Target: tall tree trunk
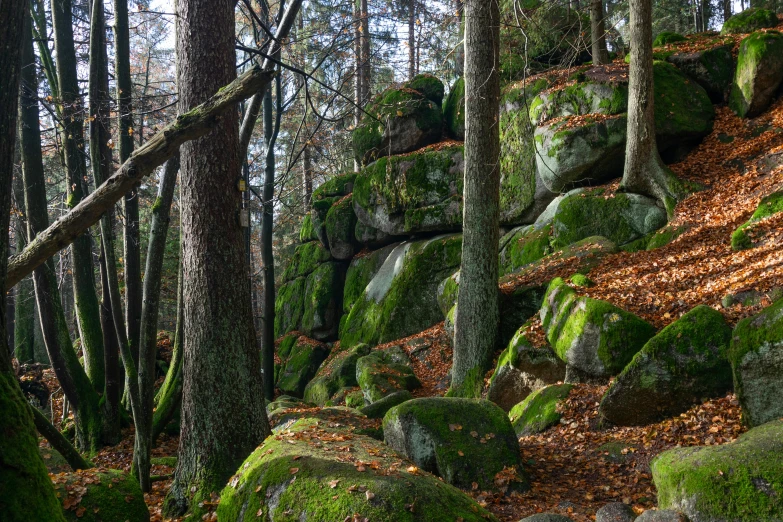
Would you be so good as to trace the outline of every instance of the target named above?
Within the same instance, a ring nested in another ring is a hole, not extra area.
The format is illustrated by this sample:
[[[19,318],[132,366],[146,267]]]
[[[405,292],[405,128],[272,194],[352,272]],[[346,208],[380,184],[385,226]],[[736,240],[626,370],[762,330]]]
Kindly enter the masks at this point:
[[[732,15],[732,0],[723,0],[722,4],[723,10],[723,22],[725,23]]]
[[[139,479],[142,490],[147,493],[150,489],[150,454],[152,447],[152,429],[157,333],[161,280],[167,235],[170,221],[170,212],[179,165],[179,157],[175,156],[165,164],[159,186],[158,195],[152,208],[152,218],[145,271],[140,344],[138,364],[139,393],[141,404],[139,408],[140,415],[135,421],[134,470]]]
[[[687,193],[686,187],[664,164],[659,154],[656,143],[654,105],[652,35],[652,0],[630,0],[630,16],[631,60],[629,73],[628,118],[626,152],[623,178],[621,184],[621,189],[654,197],[661,201],[671,215],[678,200],[682,199]]]
[[[369,101],[371,89],[371,47],[368,3],[367,0],[360,0],[361,4],[360,14],[361,16],[361,51],[362,67],[361,76],[362,84],[360,101],[362,107]]]
[[[120,364],[119,348],[110,301],[110,292],[105,252],[102,244],[99,262],[102,293],[101,306],[101,324],[103,333],[104,349],[104,360],[105,378],[104,399],[102,408],[104,431],[104,439],[107,444],[117,444],[121,437],[121,425],[120,404],[124,382],[122,378],[123,373]]]
[[[360,0],[353,0],[354,32],[354,45],[355,67],[354,90],[354,127],[358,126],[362,117],[361,103],[363,82],[362,77],[363,70],[362,63],[361,24],[360,18],[361,16],[361,7]],[[358,160],[354,160],[354,171],[357,172],[361,169]]]
[[[591,0],[590,9],[591,29],[592,51],[592,59],[594,65],[608,64],[610,61],[606,43],[605,18],[603,0]]]
[[[257,344],[252,319],[250,292],[242,231],[238,218],[242,195],[235,187],[241,168],[237,111],[225,112],[210,136],[194,140],[181,147],[181,168],[184,293],[184,383],[179,460],[166,508],[169,513],[197,512],[199,502],[222,488],[249,453],[271,432],[266,415]],[[177,76],[180,112],[184,113],[206,100],[236,77],[234,42],[234,2],[230,0],[178,0],[176,42],[178,65]]]
[[[46,469],[38,451],[37,439],[30,409],[19,386],[12,367],[9,349],[6,344],[0,348],[0,441],[0,480],[4,493],[0,497],[0,512],[5,520],[12,522],[25,522],[31,520],[49,520],[57,522],[64,522],[62,511]],[[13,165],[17,128],[17,106],[19,90],[21,54],[25,31],[24,14],[27,3],[20,0],[0,0],[0,18],[5,26],[0,33],[0,129],[0,288],[5,288],[5,284],[9,247],[8,227],[9,229]],[[0,303],[0,342],[5,343],[7,337],[5,319],[5,298]]]
[[[463,241],[460,286],[455,323],[455,343],[450,394],[454,396],[480,397],[483,384],[483,376],[491,360],[497,337],[499,320],[498,299],[499,187],[500,183],[499,158],[499,131],[497,123],[500,91],[499,74],[499,13],[498,0],[466,0],[465,5],[465,159]]]
[[[34,290],[32,278],[25,278],[15,287],[13,317],[13,350],[18,362],[23,364],[34,362],[35,358],[34,348],[35,342],[35,303]],[[15,198],[18,204],[23,204],[24,196],[23,183],[19,180],[22,186],[17,188],[17,181],[15,178],[14,183]],[[26,231],[17,230],[17,251],[21,251],[27,243],[26,236]],[[26,224],[20,224],[22,226],[26,228]],[[20,120],[24,119],[22,114]]]
[[[85,158],[82,99],[79,90],[72,24],[72,0],[52,0],[52,12],[58,81],[61,95],[62,139],[66,164],[68,204],[69,208],[74,208],[84,197],[82,185],[87,173]],[[105,381],[102,337],[99,305],[95,287],[91,240],[87,233],[74,240],[71,250],[74,297],[79,330],[87,373],[96,390],[103,391]]]
[[[455,71],[457,76],[459,77],[463,76],[464,70],[464,0],[455,0],[455,6],[459,25],[458,34],[459,41],[455,53]]]
[[[415,51],[416,46],[415,37],[416,6],[415,5],[416,0],[409,0],[408,5],[408,66],[409,64],[408,73],[408,80],[412,79],[416,74]]]

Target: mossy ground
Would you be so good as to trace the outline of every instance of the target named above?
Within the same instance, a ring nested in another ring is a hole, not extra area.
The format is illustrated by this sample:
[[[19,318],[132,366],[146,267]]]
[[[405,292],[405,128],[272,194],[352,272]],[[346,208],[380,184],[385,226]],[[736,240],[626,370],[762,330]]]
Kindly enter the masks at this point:
[[[657,35],[653,42],[653,47],[660,47],[672,43],[683,41],[685,40],[685,37],[678,33],[669,31],[663,31]]]
[[[91,469],[79,472],[56,475],[52,478],[55,489],[62,504],[66,520],[70,521],[99,522],[114,522],[118,521],[139,522],[149,522],[150,515],[137,480],[132,476],[117,470]]]
[[[783,211],[783,191],[780,191],[763,198],[758,207],[749,220],[738,228],[732,235],[731,240],[732,249],[737,250],[744,250],[753,247],[754,242],[763,238],[764,234],[764,230],[757,230],[754,224]]]
[[[519,404],[513,407],[509,413],[509,418],[514,428],[516,435],[520,437],[542,432],[560,421],[561,415],[558,409],[558,403],[567,398],[572,387],[571,383],[561,385],[551,385],[535,391]]]

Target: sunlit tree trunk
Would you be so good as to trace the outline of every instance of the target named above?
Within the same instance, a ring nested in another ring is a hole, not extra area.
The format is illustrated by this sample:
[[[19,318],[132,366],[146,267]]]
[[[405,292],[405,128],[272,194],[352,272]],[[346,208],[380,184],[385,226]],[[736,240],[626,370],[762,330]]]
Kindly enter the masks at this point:
[[[452,396],[479,397],[483,387],[483,376],[491,360],[497,337],[499,320],[498,295],[499,188],[500,184],[499,153],[500,148],[498,122],[500,89],[499,74],[499,11],[498,0],[465,0],[465,149],[463,239],[460,285],[455,323],[455,338],[451,388],[449,392]]]

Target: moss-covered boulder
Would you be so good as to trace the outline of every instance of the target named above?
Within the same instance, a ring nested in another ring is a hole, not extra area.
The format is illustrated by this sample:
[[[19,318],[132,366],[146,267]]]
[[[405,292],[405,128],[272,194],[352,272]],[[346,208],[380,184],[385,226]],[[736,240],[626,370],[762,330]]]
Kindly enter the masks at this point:
[[[366,109],[367,113],[352,134],[355,159],[364,164],[368,164],[382,157],[410,152],[440,140],[443,126],[443,116],[440,106],[441,102],[436,103],[421,92],[410,87],[411,83],[421,83],[422,89],[426,83],[427,92],[432,97],[432,81],[420,82],[416,78],[399,88],[391,88],[378,95]],[[443,87],[439,81],[442,102]]]
[[[139,522],[149,522],[150,515],[137,479],[130,475],[118,470],[95,468],[72,473],[63,473],[51,476],[57,496],[61,502],[66,520],[70,522],[84,521],[89,522],[114,522],[118,521]]]
[[[452,86],[443,108],[446,132],[449,137],[461,141],[465,139],[465,91],[464,80],[461,76]]]
[[[300,277],[306,277],[318,268],[322,264],[330,260],[331,256],[329,250],[317,241],[310,241],[296,247],[290,261],[283,274],[283,281],[288,282]]]
[[[751,7],[743,11],[732,16],[724,22],[721,32],[721,34],[744,34],[751,33],[760,29],[768,28],[777,26],[779,22],[775,12],[767,9],[755,7]]]
[[[519,227],[512,230],[503,237],[500,242],[499,267],[500,276],[514,272],[521,268],[542,258],[555,251],[551,244],[552,224],[537,229],[534,225]]]
[[[365,224],[357,219],[354,231],[354,235],[357,242],[370,248],[373,249],[382,247],[399,240],[397,237]]]
[[[731,368],[727,356],[732,330],[718,311],[701,304],[665,328],[646,343],[608,389],[600,403],[599,414],[604,420],[617,425],[642,425],[656,422],[664,418],[678,415],[704,399],[721,396],[732,388]]]
[[[354,191],[354,207],[359,220],[367,225],[392,235],[404,235],[419,232],[460,230],[462,220],[463,162],[463,147],[455,146],[439,150],[422,151],[407,155],[383,158],[364,168],[357,179]]]
[[[411,391],[422,386],[412,369],[409,360],[403,353],[403,360],[386,350],[379,350],[361,358],[357,361],[356,372],[356,378],[364,397],[365,404],[370,405],[382,399],[387,396],[403,390]]]
[[[276,292],[275,309],[275,336],[280,337],[290,332],[298,329],[301,324],[302,318],[304,311],[304,295],[306,283],[306,277],[299,277],[282,285]]]
[[[361,412],[371,419],[382,419],[390,409],[403,403],[413,399],[413,395],[407,390],[402,390],[390,394],[370,404],[360,408]]]
[[[319,367],[329,354],[329,348],[322,343],[304,336],[298,336],[292,344],[289,339],[284,338],[280,346],[291,344],[284,354],[279,350],[281,361],[279,375],[276,371],[276,386],[282,393],[301,398],[307,384],[315,375]]]
[[[540,312],[542,323],[548,339],[556,354],[568,365],[569,373],[567,380],[588,379],[606,379],[620,373],[634,356],[655,333],[654,327],[636,316],[607,302],[579,296],[562,279],[558,278],[550,283]]]
[[[323,183],[313,191],[311,202],[312,209],[310,213],[313,232],[321,242],[328,249],[330,248],[326,227],[326,218],[333,206],[340,201],[346,196],[352,193],[357,173],[350,172],[335,176]]]
[[[667,224],[667,212],[654,199],[631,193],[619,193],[606,197],[599,189],[568,196],[561,201],[554,216],[552,244],[556,247],[564,247],[591,236],[604,236],[619,246],[630,243],[647,235]]]
[[[353,200],[352,195],[347,195],[334,203],[328,211],[324,223],[330,252],[333,258],[340,260],[350,260],[360,247],[355,235],[355,230],[357,219],[353,207]]]
[[[300,231],[300,242],[305,243],[312,241],[316,241],[319,239],[314,227],[311,212],[305,215],[302,223]]]
[[[783,520],[783,466],[780,457],[783,451],[783,421],[773,421],[753,429],[742,435],[732,443],[716,446],[679,448],[666,451],[654,459],[651,464],[653,479],[658,492],[658,507],[684,512],[692,522],[723,521],[742,522],[771,521]]]
[[[437,298],[440,309],[444,316],[448,315],[449,311],[456,305],[458,295],[460,275],[460,271],[458,270],[443,280],[439,285],[437,291]]]
[[[536,347],[527,339],[527,332],[529,325],[525,324],[516,333],[500,356],[490,382],[487,399],[497,404],[506,411],[522,401],[533,392],[551,384],[563,381],[565,377],[565,365],[554,353],[550,347]]]
[[[510,85],[502,95],[500,119],[500,163],[501,175],[500,198],[500,223],[506,225],[516,225],[532,222],[546,207],[556,194],[548,189],[541,179],[536,167],[536,145],[534,137],[535,125],[531,122],[529,110],[533,100],[538,94],[549,86],[548,80],[541,78],[526,85]]]
[[[378,441],[360,433],[365,422],[361,417],[347,410],[323,410],[302,418],[275,437],[270,437],[247,458],[222,492],[218,512],[219,521],[246,522],[258,520],[311,521],[371,520],[375,522],[442,522],[460,520],[467,522],[497,521],[497,519],[464,493],[420,469]],[[334,440],[339,439],[340,446],[347,447],[350,451],[334,451]]]
[[[343,346],[350,347],[360,343],[375,345],[403,338],[422,331],[443,320],[438,304],[436,293],[439,283],[459,267],[461,256],[461,235],[446,235],[425,240],[405,242],[395,247],[355,303],[344,322],[340,333]]]
[[[562,416],[559,410],[559,405],[567,398],[572,388],[572,384],[553,384],[537,390],[528,395],[523,401],[513,407],[508,415],[517,436],[521,437],[543,432],[560,421]]]
[[[731,88],[735,69],[734,58],[732,54],[733,44],[726,44],[699,51],[676,52],[666,57],[666,61],[673,64],[688,77],[693,79],[704,88],[713,103],[722,103],[726,101]]]
[[[781,400],[781,389],[783,389],[783,298],[765,309],[756,316],[744,319],[738,323],[733,331],[729,356],[733,372],[735,392],[742,408],[743,420],[748,426],[757,426],[774,419],[783,418],[783,400]]]
[[[394,249],[397,245],[393,244],[371,252],[367,254],[354,257],[351,262],[347,270],[343,296],[343,310],[346,317],[355,303],[362,295],[367,286],[380,269],[388,256]]]
[[[422,73],[417,75],[405,84],[406,87],[417,91],[440,107],[442,106],[445,91],[445,87],[441,80],[429,73]]]
[[[777,191],[762,199],[757,208],[749,220],[735,230],[731,237],[731,243],[732,249],[736,251],[751,248],[757,245],[765,236],[766,232],[760,222],[776,214],[783,212],[783,191]]]
[[[754,117],[766,110],[777,95],[783,78],[783,34],[775,31],[753,33],[741,41],[738,57],[738,61],[733,84],[729,99],[729,107],[741,117]]]
[[[330,262],[321,265],[312,274],[307,277],[304,293],[304,299],[302,321],[299,329],[307,335],[320,340],[329,340],[337,337],[342,309],[342,294],[346,267],[344,263]]]
[[[518,443],[512,427],[504,411],[489,401],[477,399],[443,398],[424,398],[408,401],[390,410],[383,419],[384,441],[394,449],[402,453],[423,469],[437,474],[450,484],[470,488],[474,482],[483,490],[498,489],[496,476],[505,469],[515,468],[518,480],[501,485],[519,490],[527,488],[527,481],[522,471]]]
[[[661,47],[673,43],[684,41],[687,39],[684,36],[678,33],[670,31],[661,31],[655,38],[653,42],[653,47]]]
[[[358,386],[356,378],[356,371],[357,361],[371,351],[367,345],[360,345],[351,349],[337,348],[333,349],[331,353],[318,370],[315,376],[306,386],[303,395],[305,401],[319,405],[323,405],[342,389]]]

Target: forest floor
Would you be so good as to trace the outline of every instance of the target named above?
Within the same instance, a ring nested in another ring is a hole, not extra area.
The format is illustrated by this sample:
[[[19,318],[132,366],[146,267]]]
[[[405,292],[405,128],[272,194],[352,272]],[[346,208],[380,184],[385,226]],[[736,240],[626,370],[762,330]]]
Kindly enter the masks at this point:
[[[764,292],[783,286],[783,251],[780,247],[783,220],[765,220],[766,242],[750,250],[735,253],[730,246],[730,234],[750,217],[762,197],[783,186],[783,127],[783,99],[758,119],[741,120],[725,107],[718,107],[714,131],[684,161],[670,166],[679,176],[706,185],[706,189],[692,195],[677,206],[672,225],[687,227],[687,231],[669,245],[652,251],[611,255],[587,275],[596,285],[583,291],[594,298],[607,300],[644,318],[661,328],[700,303],[719,309],[732,324],[771,303],[767,300],[753,306],[735,305],[725,309],[720,302],[726,294],[752,289]],[[597,407],[605,386],[577,385],[569,395],[560,425],[544,433],[520,439],[520,451],[533,487],[525,494],[498,495],[475,491],[469,493],[504,521],[514,521],[537,512],[557,512],[579,521],[594,520],[596,509],[611,501],[626,502],[638,512],[655,507],[656,494],[649,471],[650,459],[665,449],[677,446],[720,444],[734,439],[744,431],[740,423],[740,409],[733,394],[706,402],[675,418],[644,427],[624,428],[598,428]],[[415,395],[443,395],[443,382],[450,365],[451,349],[442,324],[409,339],[395,342],[414,351],[418,340],[440,348],[436,360],[417,361],[414,357],[414,369],[424,385]],[[126,429],[121,444],[103,449],[93,461],[100,466],[129,470],[133,445],[133,429]],[[511,284],[547,281],[556,275],[570,276],[568,262],[529,272]],[[162,520],[161,506],[171,478],[155,481],[152,493],[145,495],[154,522]],[[163,435],[153,457],[176,456],[178,439]],[[50,370],[45,371],[45,381],[52,391],[59,387]],[[153,474],[165,476],[174,472],[169,466],[155,466]],[[56,419],[62,418],[61,398],[54,405]],[[541,335],[534,323],[531,333]]]

